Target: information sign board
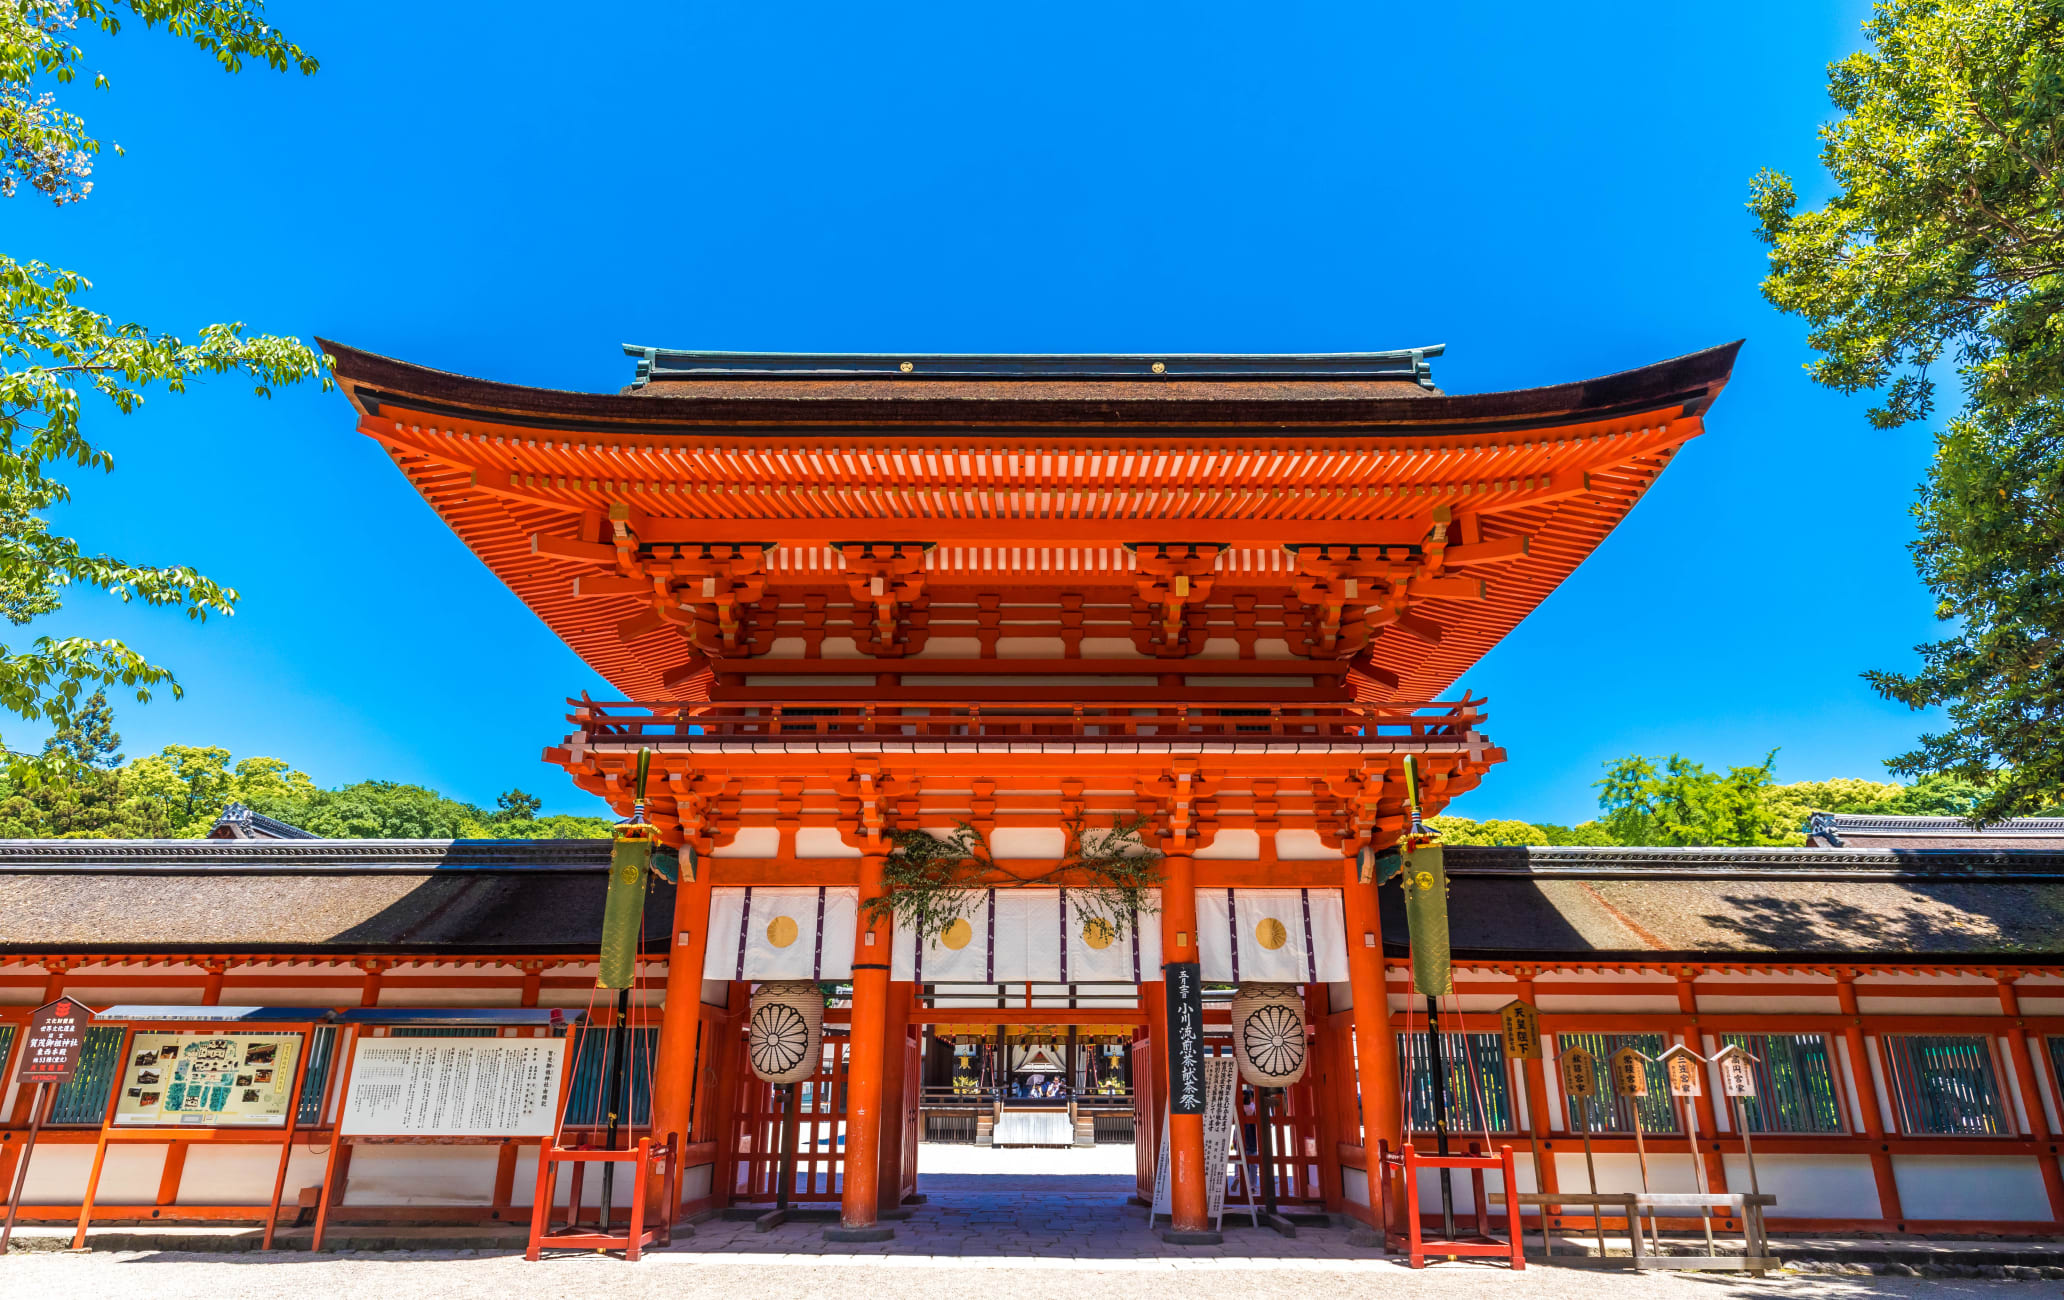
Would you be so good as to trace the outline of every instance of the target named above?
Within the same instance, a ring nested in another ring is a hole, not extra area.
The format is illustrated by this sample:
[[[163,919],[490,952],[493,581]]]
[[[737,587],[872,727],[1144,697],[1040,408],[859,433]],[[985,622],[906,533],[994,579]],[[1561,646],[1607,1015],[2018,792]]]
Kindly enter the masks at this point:
[[[1686,1097],[1699,1096],[1701,1092],[1699,1059],[1687,1051],[1666,1055],[1666,1068],[1672,1096]]]
[[[1515,1000],[1500,1010],[1504,1052],[1507,1060],[1537,1060],[1543,1057],[1537,1010],[1525,1001]]]
[[[78,1068],[85,1032],[92,1020],[92,1012],[75,1000],[62,998],[38,1008],[30,1014],[17,1078],[22,1081],[53,1082],[68,1080]]]
[[[1204,1026],[1200,964],[1191,963],[1169,963],[1164,967],[1170,1049],[1169,1105],[1173,1114],[1202,1114],[1206,1105],[1204,1066]]]
[[[116,1126],[192,1125],[210,1127],[284,1127],[291,1109],[302,1037],[292,1033],[232,1034],[203,1031],[136,1033],[131,1036],[114,1117]]]
[[[1755,1098],[1758,1094],[1755,1077],[1751,1065],[1751,1059],[1745,1050],[1731,1045],[1722,1050],[1717,1062],[1719,1069],[1724,1095],[1731,1097]]]
[[[1222,1215],[1228,1179],[1224,1165],[1230,1151],[1236,1107],[1235,1102],[1238,1083],[1237,1062],[1230,1056],[1217,1056],[1204,1059],[1207,1103],[1203,1111],[1205,1171],[1207,1195],[1207,1211],[1215,1223]],[[1157,1165],[1153,1214],[1171,1215],[1169,1125],[1163,1123]]]
[[[1560,1057],[1561,1076],[1564,1092],[1573,1097],[1596,1097],[1598,1089],[1595,1057],[1588,1051],[1581,1048],[1572,1048],[1563,1052]]]
[[[496,1137],[551,1137],[557,1129],[557,1106],[567,1047],[565,1038],[361,1038],[357,1042],[339,1131],[348,1136]]]
[[[1610,1072],[1615,1093],[1629,1097],[1646,1097],[1648,1093],[1648,1082],[1645,1057],[1633,1047],[1623,1047],[1610,1056]]]

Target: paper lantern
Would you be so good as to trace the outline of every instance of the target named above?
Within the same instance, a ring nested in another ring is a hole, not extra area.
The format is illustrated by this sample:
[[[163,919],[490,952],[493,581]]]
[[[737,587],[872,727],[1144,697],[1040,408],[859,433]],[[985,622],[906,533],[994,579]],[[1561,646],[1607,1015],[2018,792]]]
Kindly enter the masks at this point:
[[[748,1022],[748,1054],[752,1069],[759,1078],[775,1085],[792,1084],[814,1077],[820,1068],[824,998],[819,985],[806,981],[763,983],[750,1000]]]
[[[1304,1000],[1295,985],[1241,983],[1231,1005],[1234,1053],[1243,1079],[1256,1087],[1285,1087],[1298,1081],[1305,1072],[1308,1058]]]

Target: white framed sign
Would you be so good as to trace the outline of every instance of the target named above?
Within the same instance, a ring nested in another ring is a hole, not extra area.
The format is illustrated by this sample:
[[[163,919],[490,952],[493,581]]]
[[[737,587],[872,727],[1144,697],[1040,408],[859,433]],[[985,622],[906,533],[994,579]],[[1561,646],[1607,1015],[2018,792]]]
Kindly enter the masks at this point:
[[[351,1076],[339,1131],[349,1136],[550,1137],[556,1132],[558,1100],[569,1040],[562,1038],[361,1038],[355,1044]]]

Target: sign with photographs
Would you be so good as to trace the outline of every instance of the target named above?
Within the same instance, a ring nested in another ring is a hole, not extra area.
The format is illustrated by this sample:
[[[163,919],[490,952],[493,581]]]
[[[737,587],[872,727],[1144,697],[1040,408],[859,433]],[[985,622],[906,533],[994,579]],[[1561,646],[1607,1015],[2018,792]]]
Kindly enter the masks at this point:
[[[550,1137],[556,1132],[559,1090],[568,1040],[556,1038],[362,1038],[357,1041],[340,1131],[346,1135],[450,1137]]]
[[[59,999],[33,1011],[28,1020],[21,1063],[16,1077],[22,1081],[58,1082],[70,1079],[77,1069],[86,1029],[91,1023],[93,1013],[74,999]]]
[[[113,1123],[119,1126],[285,1126],[291,1105],[302,1038],[298,1033],[225,1034],[206,1032],[136,1033],[131,1037]]]

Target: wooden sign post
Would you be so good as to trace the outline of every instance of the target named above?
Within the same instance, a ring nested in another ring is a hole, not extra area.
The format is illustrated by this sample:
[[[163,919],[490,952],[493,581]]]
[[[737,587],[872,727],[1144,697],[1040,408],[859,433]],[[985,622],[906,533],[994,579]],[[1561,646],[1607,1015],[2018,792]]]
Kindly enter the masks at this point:
[[[36,1009],[28,1019],[21,1063],[16,1076],[19,1082],[36,1082],[36,1091],[32,1103],[30,1128],[19,1161],[4,1225],[0,1229],[0,1258],[7,1252],[29,1166],[45,1111],[49,1084],[69,1080],[78,1068],[85,1034],[94,1014],[74,999],[61,998]]]
[[[1752,1186],[1752,1194],[1761,1194],[1755,1163],[1750,1129],[1746,1117],[1746,1100],[1758,1096],[1755,1075],[1749,1065],[1755,1058],[1739,1045],[1729,1044],[1722,1047],[1716,1058],[1724,1094],[1733,1108],[1735,1121],[1742,1138]]]
[[[1542,1060],[1543,1055],[1538,1013],[1532,1005],[1522,1000],[1515,1000],[1500,1009],[1503,1051],[1508,1064]],[[1541,1150],[1545,1117],[1530,1113],[1529,1119],[1530,1139],[1537,1191],[1545,1191]],[[1544,1255],[1552,1254],[1546,1204],[1541,1209],[1540,1225],[1542,1233]],[[1527,1095],[1524,1076],[1513,1080],[1520,1095]],[[1522,1231],[1516,1217],[1512,1223],[1515,1235]]]
[[[1573,1048],[1560,1053],[1560,1070],[1563,1087],[1567,1095],[1584,1100],[1584,1118],[1583,1141],[1590,1191],[1594,1198],[1591,1208],[1598,1245],[1599,1258],[1603,1260],[1607,1254],[1600,1207],[1595,1199],[1598,1192],[1592,1142],[1592,1130],[1595,1116],[1593,1109],[1598,1090],[1596,1063],[1592,1054],[1583,1048]]]
[[[1701,1081],[1703,1058],[1687,1046],[1679,1043],[1666,1050],[1663,1056],[1672,1096],[1682,1100],[1690,1149],[1698,1191],[1703,1196],[1709,1191],[1696,1128],[1696,1099],[1702,1092]],[[1701,1215],[1709,1256],[1715,1249],[1711,1221],[1711,1206],[1702,1206]]]
[[[1615,1094],[1628,1099],[1640,1172],[1643,1195],[1650,1193],[1640,1101],[1648,1096],[1647,1057],[1629,1045],[1615,1052],[1610,1059],[1610,1073]],[[1651,1240],[1656,1243],[1655,1253],[1660,1254],[1659,1232],[1652,1214],[1650,1220]],[[1629,1234],[1640,1232],[1638,1213],[1630,1215]]]

